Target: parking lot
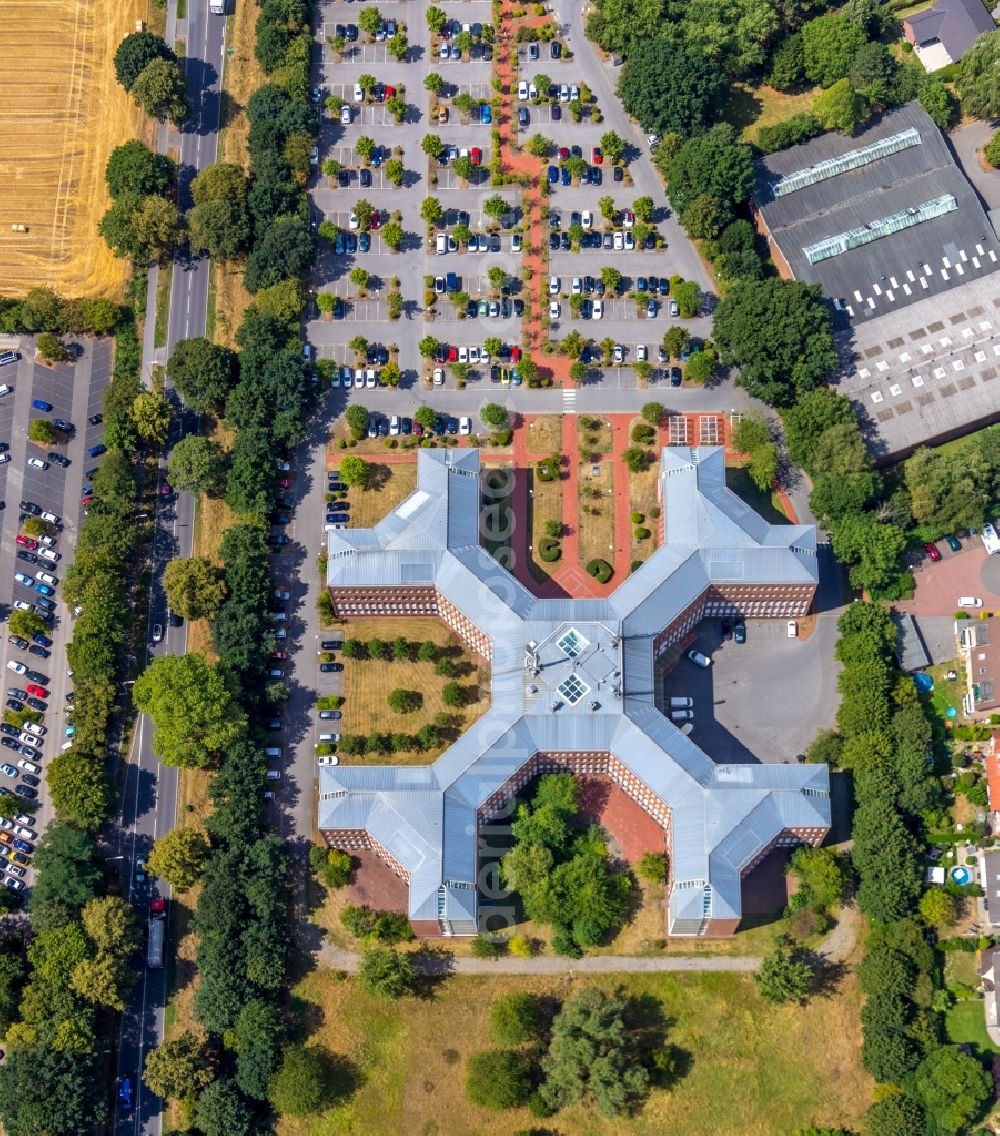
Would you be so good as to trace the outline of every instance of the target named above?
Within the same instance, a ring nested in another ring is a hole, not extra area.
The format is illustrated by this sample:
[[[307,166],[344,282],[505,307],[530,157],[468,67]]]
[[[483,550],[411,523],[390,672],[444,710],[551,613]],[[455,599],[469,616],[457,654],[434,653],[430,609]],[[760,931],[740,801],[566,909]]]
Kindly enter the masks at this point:
[[[685,657],[664,677],[664,711],[670,714],[669,697],[693,698],[692,739],[717,763],[761,762],[766,763],[796,762],[821,729],[832,727],[839,699],[835,683],[839,665],[834,658],[836,613],[819,615],[806,637],[788,638],[786,619],[746,620],[746,643],[739,644],[732,638],[724,639],[720,620],[706,620],[700,625],[693,648],[712,660],[706,669]]]
[[[111,366],[110,340],[87,341],[77,362],[49,367],[33,361],[33,346],[28,340],[21,343],[22,359],[0,371],[0,380],[14,389],[0,400],[0,438],[10,459],[0,466],[0,580],[5,580],[0,597],[8,615],[14,602],[32,603],[49,598],[38,591],[37,572],[44,571],[58,581],[52,586],[53,617],[47,637],[51,644],[33,643],[40,651],[31,654],[5,637],[0,645],[0,658],[5,678],[5,700],[25,701],[12,692],[22,690],[45,706],[39,746],[32,746],[34,763],[44,765],[67,741],[65,733],[72,719],[64,710],[70,706],[72,682],[67,670],[65,647],[72,634],[72,619],[59,600],[58,589],[71,560],[83,511],[82,499],[87,477],[100,463],[100,457],[90,457],[87,451],[102,442],[103,425],[88,420],[100,415]],[[38,557],[38,542],[15,543],[23,518],[36,510],[60,518],[48,527],[54,561]],[[28,441],[28,425],[33,418],[60,419],[74,428],[59,431],[53,444],[38,444]],[[39,791],[36,831],[40,831],[53,814],[42,781]],[[2,755],[4,763],[14,766],[28,754],[11,749]],[[12,671],[11,662],[42,674],[46,682]],[[26,785],[23,768],[16,778],[4,777],[1,784],[9,788]],[[34,581],[32,588],[14,581],[15,571]],[[44,689],[44,695],[34,695],[26,689],[29,682]],[[47,464],[45,470],[28,466],[32,456]],[[69,461],[64,467],[49,459],[50,452]],[[46,411],[31,405],[37,401],[52,408]],[[25,742],[7,733],[11,741]]]

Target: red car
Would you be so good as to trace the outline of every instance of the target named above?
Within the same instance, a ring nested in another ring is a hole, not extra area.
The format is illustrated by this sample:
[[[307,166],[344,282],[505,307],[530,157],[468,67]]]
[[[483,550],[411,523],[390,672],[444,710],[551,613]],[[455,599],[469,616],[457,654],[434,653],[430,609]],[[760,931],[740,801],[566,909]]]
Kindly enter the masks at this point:
[[[165,496],[171,495],[173,491],[171,485],[167,482],[163,482],[160,489],[161,494]]]
[[[15,539],[17,544],[31,550],[37,549],[38,545],[37,541],[23,534],[18,533]]]
[[[600,147],[595,146],[592,150],[592,159],[594,163],[600,165],[603,161],[603,155]]]
[[[570,156],[570,150],[566,147],[560,147],[559,152],[559,156],[561,160],[566,161]]]
[[[288,659],[288,652],[283,650],[275,650],[270,652],[270,658],[284,660]]]
[[[373,210],[371,214],[370,225],[372,230],[379,230],[381,223],[381,218],[379,210]]]
[[[281,489],[287,489],[291,488],[292,484],[291,480],[287,478],[283,478],[279,480],[278,484]]]
[[[520,361],[522,353],[520,347],[514,346],[511,350],[511,358],[514,363]]]
[[[84,506],[89,505],[93,499],[92,495],[86,495],[82,497],[81,504]]]
[[[452,345],[448,347],[448,362],[457,362],[458,358],[458,351],[457,346]]]
[[[385,96],[387,99],[393,97],[397,92],[395,87],[391,85],[385,85]]]
[[[936,562],[942,560],[942,554],[933,542],[926,542],[923,546],[927,553],[931,561]]]
[[[482,153],[481,149],[477,147],[473,147],[470,151],[470,158],[472,166],[481,166]]]
[[[36,684],[27,684],[25,688],[29,695],[39,698],[44,699],[48,697],[48,693],[46,689]]]
[[[412,426],[412,431],[414,436],[421,436],[423,432],[423,428],[420,423],[414,422]]]

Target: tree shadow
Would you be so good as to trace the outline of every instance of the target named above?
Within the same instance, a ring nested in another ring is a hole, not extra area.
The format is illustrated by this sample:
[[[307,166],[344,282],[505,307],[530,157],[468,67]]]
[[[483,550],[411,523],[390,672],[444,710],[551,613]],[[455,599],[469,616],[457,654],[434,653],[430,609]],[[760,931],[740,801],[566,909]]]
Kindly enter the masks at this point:
[[[735,84],[730,87],[725,103],[724,116],[727,122],[731,123],[738,132],[751,125],[758,118],[763,106],[762,100],[756,96],[750,88],[739,84]]]
[[[422,945],[412,953],[410,957],[417,975],[417,982],[413,991],[415,996],[426,1001],[433,998],[440,984],[454,973],[454,955],[443,946],[428,943]]]

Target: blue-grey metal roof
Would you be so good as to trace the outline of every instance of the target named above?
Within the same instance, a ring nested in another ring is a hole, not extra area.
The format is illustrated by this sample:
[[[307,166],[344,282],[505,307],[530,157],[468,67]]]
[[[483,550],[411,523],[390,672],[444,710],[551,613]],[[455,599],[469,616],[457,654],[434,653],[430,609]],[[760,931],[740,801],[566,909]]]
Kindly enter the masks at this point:
[[[663,452],[660,478],[666,543],[607,599],[538,600],[479,546],[479,451],[419,451],[416,491],[372,530],[329,530],[328,583],[332,586],[431,585],[488,636],[491,646],[491,708],[430,766],[342,766],[321,768],[318,822],[320,829],[365,829],[408,870],[411,919],[448,919],[466,925],[475,920],[478,856],[477,811],[537,753],[612,752],[671,809],[673,889],[670,904],[674,918],[739,917],[741,869],[784,828],[829,826],[828,774],[824,766],[717,765],[653,705],[653,636],[702,594],[711,582],[817,583],[814,528],[768,524],[725,487],[724,450],[675,448]]]

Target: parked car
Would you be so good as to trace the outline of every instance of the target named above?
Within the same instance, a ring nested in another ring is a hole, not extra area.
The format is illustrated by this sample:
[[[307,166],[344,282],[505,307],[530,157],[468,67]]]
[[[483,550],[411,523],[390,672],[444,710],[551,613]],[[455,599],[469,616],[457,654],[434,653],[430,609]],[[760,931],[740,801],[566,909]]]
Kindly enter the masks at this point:
[[[711,667],[711,659],[700,652],[696,650],[691,650],[687,652],[687,659],[704,668]]]

